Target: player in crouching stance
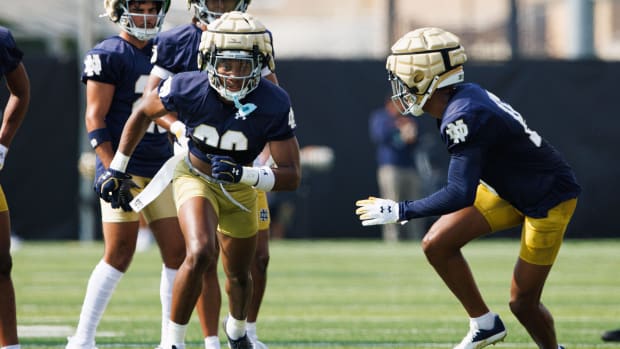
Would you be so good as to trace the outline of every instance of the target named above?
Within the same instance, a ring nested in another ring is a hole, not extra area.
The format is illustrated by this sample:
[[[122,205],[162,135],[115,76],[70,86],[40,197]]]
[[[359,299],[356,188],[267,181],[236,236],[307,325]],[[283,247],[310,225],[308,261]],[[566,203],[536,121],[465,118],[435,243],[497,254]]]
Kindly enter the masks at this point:
[[[98,180],[99,195],[106,201],[131,199],[128,189],[131,179],[125,172],[127,163],[137,144],[152,120],[171,112],[177,113],[178,119],[187,126],[189,155],[177,165],[173,181],[174,192],[180,224],[186,241],[187,255],[175,278],[171,315],[165,349],[182,349],[187,325],[201,290],[202,273],[217,260],[218,251],[216,245],[219,241],[229,303],[229,312],[224,328],[231,348],[252,348],[246,333],[246,317],[252,291],[250,268],[256,247],[256,233],[258,224],[256,190],[296,190],[301,178],[298,143],[294,133],[295,123],[288,95],[285,91],[260,76],[267,55],[271,53],[271,40],[263,25],[249,14],[238,12],[230,12],[211,23],[201,39],[199,64],[204,72],[184,72],[167,79],[155,90],[147,95],[144,101],[130,117],[123,132],[118,150],[105,176]],[[252,162],[268,143],[276,167],[251,168]]]
[[[450,154],[447,185],[432,195],[418,200],[397,202],[372,197],[357,202],[357,213],[363,225],[390,224],[427,216],[442,215],[422,240],[422,246],[428,260],[470,316],[470,331],[455,349],[481,348],[502,340],[506,335],[506,330],[498,315],[490,311],[483,299],[460,249],[470,241],[490,233],[522,225],[521,249],[513,274],[509,307],[541,349],[558,349],[552,315],[540,301],[545,282],[561,246],[564,233],[575,209],[580,188],[571,169],[559,153],[537,133],[529,128],[520,114],[493,94],[472,83],[464,83],[463,65],[467,58],[457,36],[438,28],[423,28],[408,33],[395,43],[387,60],[387,68],[393,92],[392,99],[402,113],[418,116],[425,112],[438,120],[441,137]]]

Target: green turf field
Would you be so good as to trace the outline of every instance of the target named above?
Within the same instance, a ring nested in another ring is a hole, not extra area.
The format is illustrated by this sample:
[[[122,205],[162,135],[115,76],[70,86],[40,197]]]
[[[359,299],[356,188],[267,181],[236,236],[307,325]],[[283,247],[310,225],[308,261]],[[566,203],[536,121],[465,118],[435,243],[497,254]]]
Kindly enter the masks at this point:
[[[469,328],[466,314],[427,263],[417,243],[386,244],[378,241],[274,241],[271,245],[271,258],[268,286],[259,321],[259,337],[272,348],[450,348],[459,341]],[[87,280],[93,267],[101,257],[102,245],[98,243],[85,245],[78,243],[26,243],[14,255],[13,276],[17,293],[19,329],[23,348],[62,348],[76,325]],[[585,348],[620,348],[620,343],[605,343],[600,340],[602,331],[620,327],[620,240],[590,240],[586,241],[566,241],[550,277],[542,299],[554,315],[559,339],[568,349]],[[120,283],[99,327],[98,348],[137,348],[152,349],[159,341],[160,322],[159,291],[160,260],[157,248],[135,255],[133,264]],[[518,240],[482,240],[470,244],[464,251],[490,307],[501,315],[508,329],[506,341],[492,348],[536,348],[507,307],[511,272],[517,254]],[[188,348],[203,348],[199,324],[194,315],[187,336]],[[222,317],[227,313],[225,298]]]

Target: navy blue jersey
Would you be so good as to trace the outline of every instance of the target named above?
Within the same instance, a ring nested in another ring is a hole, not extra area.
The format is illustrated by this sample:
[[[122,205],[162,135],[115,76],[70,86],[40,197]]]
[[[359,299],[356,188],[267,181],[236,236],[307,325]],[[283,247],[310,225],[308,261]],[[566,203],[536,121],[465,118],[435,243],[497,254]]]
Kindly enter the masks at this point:
[[[160,32],[154,40],[154,48],[151,63],[166,70],[172,74],[176,74],[182,72],[198,70],[197,60],[198,50],[202,34],[202,30],[193,23],[179,26],[167,31]]]
[[[105,118],[106,126],[111,136],[113,149],[117,149],[123,128],[134,106],[138,104],[152,68],[150,61],[150,56],[152,48],[150,44],[140,50],[118,36],[113,36],[103,41],[87,52],[84,61],[84,68],[81,79],[85,83],[89,80],[115,85],[115,91],[110,108]],[[167,132],[153,123],[142,140],[141,140],[132,156],[127,168],[127,173],[145,177],[153,177],[164,162],[173,155],[172,148],[167,136]],[[105,169],[97,157],[97,178]]]
[[[404,217],[413,218],[422,216],[446,214],[473,204],[477,186],[481,180],[489,185],[504,199],[525,215],[536,218],[546,217],[549,209],[564,201],[577,197],[581,190],[571,168],[557,151],[537,133],[529,128],[520,114],[509,105],[476,84],[466,83],[457,85],[455,93],[447,105],[440,123],[441,137],[451,155],[447,186],[429,197],[416,201],[404,203],[401,207],[405,212]]]
[[[189,143],[190,151],[204,161],[209,162],[207,154],[227,155],[233,157],[238,164],[249,165],[260,153],[267,142],[289,139],[294,136],[295,122],[288,94],[282,89],[264,78],[262,78],[257,88],[247,95],[241,103],[254,103],[258,108],[245,117],[239,115],[233,104],[223,102],[216,91],[211,88],[208,81],[208,74],[203,72],[184,72],[161,82],[159,89],[160,100],[168,111],[177,112],[179,120],[185,123],[188,133],[194,141]]]
[[[0,78],[10,72],[16,69],[22,60],[23,54],[17,47],[13,37],[10,31],[6,28],[0,26]]]

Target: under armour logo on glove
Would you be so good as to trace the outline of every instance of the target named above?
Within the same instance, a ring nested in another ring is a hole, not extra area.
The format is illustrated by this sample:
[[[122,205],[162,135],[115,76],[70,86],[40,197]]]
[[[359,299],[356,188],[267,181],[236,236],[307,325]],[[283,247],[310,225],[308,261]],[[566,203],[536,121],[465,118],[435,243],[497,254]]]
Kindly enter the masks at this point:
[[[237,164],[233,158],[229,156],[218,155],[214,155],[210,158],[212,169],[212,177],[219,180],[232,183],[238,183],[241,179],[243,172],[242,165]]]
[[[399,218],[399,207],[397,202],[391,200],[372,197],[367,198],[369,199],[358,200],[356,203],[357,208],[355,212],[359,217],[363,226],[378,225],[398,222]]]
[[[381,206],[380,208],[380,212],[383,213],[384,213],[384,210],[390,213],[392,212],[392,208],[389,206]]]

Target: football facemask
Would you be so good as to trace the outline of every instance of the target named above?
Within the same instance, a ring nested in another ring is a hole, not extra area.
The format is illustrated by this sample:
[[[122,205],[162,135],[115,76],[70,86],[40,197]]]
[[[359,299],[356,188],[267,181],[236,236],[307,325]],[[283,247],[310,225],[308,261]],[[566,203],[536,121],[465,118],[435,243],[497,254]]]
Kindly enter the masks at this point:
[[[251,0],[188,0],[188,5],[194,12],[194,17],[204,24],[207,25],[223,15],[224,13],[234,11],[245,12]]]
[[[224,98],[230,101],[241,100],[258,86],[261,77],[262,63],[262,56],[253,52],[241,51],[226,51],[217,52],[207,64],[207,71],[209,75],[209,84]]]
[[[117,21],[120,27],[125,31],[136,38],[143,41],[153,38],[161,31],[164,21],[164,19],[170,5],[170,0],[158,0],[152,1],[159,6],[158,7],[157,14],[149,14],[130,11],[135,11],[135,8],[132,3],[145,3],[145,1],[120,0],[118,1],[113,0],[110,2],[116,2],[117,13],[121,13]]]
[[[410,114],[416,116],[424,114],[423,107],[427,101],[432,95],[435,90],[441,88],[455,84],[464,81],[464,72],[462,66],[440,75],[435,76],[424,93],[420,94],[413,93],[409,87],[397,76],[392,71],[388,71],[388,80],[391,84],[392,92],[391,100],[402,115]]]

